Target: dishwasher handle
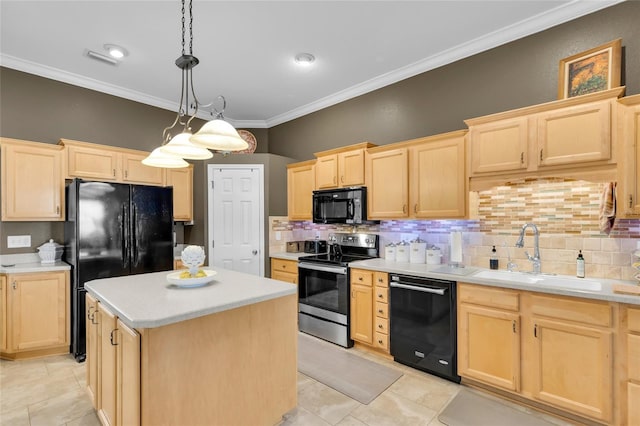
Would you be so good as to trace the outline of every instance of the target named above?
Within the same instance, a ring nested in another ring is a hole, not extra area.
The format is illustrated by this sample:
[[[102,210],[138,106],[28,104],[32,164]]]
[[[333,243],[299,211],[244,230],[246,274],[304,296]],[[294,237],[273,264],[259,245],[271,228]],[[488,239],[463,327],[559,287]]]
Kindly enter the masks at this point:
[[[447,289],[441,288],[422,287],[403,284],[392,282],[389,287],[393,287],[422,292],[435,294],[443,296]]]

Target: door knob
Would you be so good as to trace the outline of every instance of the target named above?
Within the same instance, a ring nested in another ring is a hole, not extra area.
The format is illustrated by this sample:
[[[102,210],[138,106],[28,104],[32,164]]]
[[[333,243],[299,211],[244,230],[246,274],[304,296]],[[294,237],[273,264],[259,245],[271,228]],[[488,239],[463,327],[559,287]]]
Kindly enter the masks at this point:
[[[252,253],[253,255],[257,255],[258,251],[257,250],[253,250]]]

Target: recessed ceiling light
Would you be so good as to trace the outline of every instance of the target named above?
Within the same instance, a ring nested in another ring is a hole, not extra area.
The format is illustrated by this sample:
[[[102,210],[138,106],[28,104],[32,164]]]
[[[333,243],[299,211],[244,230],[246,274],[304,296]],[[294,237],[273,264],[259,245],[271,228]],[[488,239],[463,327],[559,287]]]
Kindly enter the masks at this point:
[[[296,63],[303,66],[308,66],[314,62],[316,57],[312,54],[308,53],[298,53],[294,58]]]
[[[120,46],[115,45],[111,44],[106,44],[105,43],[104,48],[108,53],[110,56],[116,59],[121,59],[128,55],[128,54],[127,50]]]

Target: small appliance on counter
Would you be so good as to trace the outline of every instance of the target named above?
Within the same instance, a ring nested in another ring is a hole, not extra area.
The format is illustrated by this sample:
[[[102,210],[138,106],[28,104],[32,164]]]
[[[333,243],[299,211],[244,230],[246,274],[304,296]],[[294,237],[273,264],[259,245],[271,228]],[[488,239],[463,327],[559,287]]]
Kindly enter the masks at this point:
[[[304,250],[304,241],[288,241],[290,242],[286,242],[286,252],[296,253],[305,251]]]
[[[327,242],[326,240],[315,239],[313,240],[308,240],[304,241],[304,252],[314,254],[327,253],[328,249]]]

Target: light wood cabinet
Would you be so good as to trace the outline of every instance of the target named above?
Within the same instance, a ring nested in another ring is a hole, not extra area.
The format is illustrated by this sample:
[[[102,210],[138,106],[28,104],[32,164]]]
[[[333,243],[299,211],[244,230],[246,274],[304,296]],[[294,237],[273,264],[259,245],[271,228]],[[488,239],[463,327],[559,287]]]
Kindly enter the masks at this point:
[[[519,295],[515,292],[508,290],[487,288],[459,283],[458,288],[459,305],[458,310],[458,375],[473,378],[500,388],[518,392],[520,388],[520,330]]]
[[[466,131],[458,131],[399,143],[388,146],[369,149],[366,156],[366,185],[368,189],[368,218],[373,219],[414,218],[464,218],[467,212],[466,145]]]
[[[622,159],[619,163],[618,172],[617,204],[620,217],[625,217],[632,218],[640,216],[640,103],[640,95],[635,95],[618,100],[619,105],[618,107],[620,123],[620,137],[621,155]]]
[[[294,284],[298,284],[298,263],[294,260],[290,260],[275,258],[271,257],[271,278],[274,279],[287,282]]]
[[[374,339],[373,346],[377,349],[389,354],[389,318],[388,314],[389,288],[389,280],[388,273],[376,271],[373,272],[374,294]]]
[[[86,319],[86,388],[93,406],[97,408],[98,400],[99,390],[98,376],[99,352],[100,344],[99,340],[100,336],[98,324],[98,304],[97,300],[87,293],[85,297]]]
[[[122,172],[121,181],[125,183],[148,185],[162,186],[164,182],[164,177],[165,169],[162,168],[146,166],[141,162],[150,154],[146,152],[135,153],[127,151],[123,151],[121,154]]]
[[[140,380],[141,376],[140,363],[140,336],[136,331],[129,328],[112,313],[98,302],[98,323],[99,330],[98,369],[99,385],[98,402],[96,408],[99,418],[103,425],[117,426],[122,425],[140,425]]]
[[[367,270],[351,269],[350,275],[351,289],[350,325],[351,337],[354,340],[369,345],[373,345],[373,272]]]
[[[287,165],[288,218],[291,220],[312,220],[312,196],[315,189],[315,172],[314,170],[315,160],[299,163],[295,163]]]
[[[358,144],[351,145],[332,150],[320,152],[314,154],[317,158],[315,170],[315,185],[316,189],[326,189],[353,186],[362,186],[365,182],[365,149],[376,145],[366,142]]]
[[[106,146],[65,139],[60,139],[59,144],[65,147],[67,162],[67,177],[71,179],[76,178],[82,178],[90,180],[107,181],[119,181],[121,173],[121,157],[119,152]]]
[[[64,181],[62,148],[56,145],[0,138],[0,146],[1,174],[0,178],[1,192],[1,221],[64,221],[65,217],[64,204]]]
[[[640,307],[626,307],[627,333],[621,337],[626,337],[627,363],[626,402],[622,406],[626,406],[625,414],[627,415],[626,424],[631,425],[640,424]]]
[[[0,352],[5,352],[7,349],[7,303],[6,305],[7,297],[6,293],[7,291],[7,285],[6,276],[0,274],[0,334]]]
[[[614,142],[616,134],[615,113],[616,99],[624,93],[624,87],[499,113],[488,116],[465,120],[469,128],[469,160],[468,164],[469,176],[473,178],[496,176],[517,176],[527,172],[543,175],[579,167],[582,171],[587,166],[599,171],[606,165],[615,165]],[[576,171],[572,174],[579,178],[581,171]]]
[[[69,347],[69,272],[64,270],[59,272],[25,273],[6,275],[6,323],[2,326],[6,328],[6,350],[0,354],[4,358],[15,359],[54,354],[68,353]]]
[[[186,168],[176,169],[165,169],[166,177],[165,186],[173,186],[173,211],[174,221],[193,221],[193,164]]]

